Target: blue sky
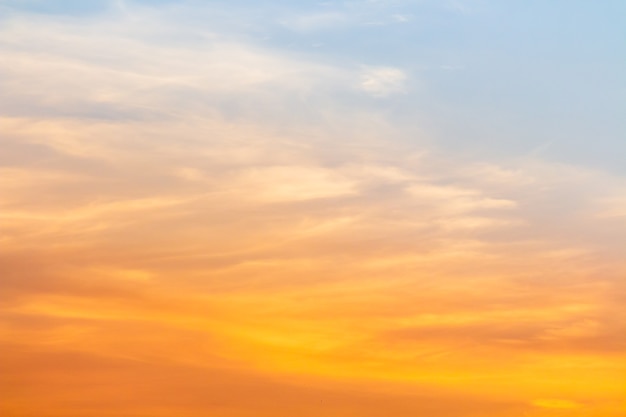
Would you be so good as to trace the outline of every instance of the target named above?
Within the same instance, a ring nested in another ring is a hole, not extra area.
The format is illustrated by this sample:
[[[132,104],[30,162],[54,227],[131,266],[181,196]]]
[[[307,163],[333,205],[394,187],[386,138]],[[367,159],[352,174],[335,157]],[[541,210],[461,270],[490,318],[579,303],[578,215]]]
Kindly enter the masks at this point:
[[[623,24],[626,13],[626,5],[620,1],[589,2],[581,1],[521,2],[471,1],[275,1],[238,1],[219,2],[180,1],[12,1],[0,2],[5,18],[26,13],[36,13],[55,19],[89,19],[117,13],[141,13],[151,8],[170,11],[171,20],[165,24],[178,24],[191,30],[177,31],[188,39],[204,31],[220,32],[221,36],[240,40],[300,59],[338,66],[399,68],[406,76],[402,93],[371,99],[356,98],[355,105],[377,107],[400,126],[416,124],[429,131],[438,144],[455,148],[468,154],[488,157],[537,154],[549,159],[622,173],[626,147],[624,118],[626,87],[625,77],[626,35]]]

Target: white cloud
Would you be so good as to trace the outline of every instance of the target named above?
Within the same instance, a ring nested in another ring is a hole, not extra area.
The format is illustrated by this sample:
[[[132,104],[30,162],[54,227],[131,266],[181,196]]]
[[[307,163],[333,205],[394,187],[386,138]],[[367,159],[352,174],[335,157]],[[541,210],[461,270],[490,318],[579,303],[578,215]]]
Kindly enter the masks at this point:
[[[385,97],[393,94],[406,93],[408,77],[404,71],[398,68],[390,67],[369,67],[362,71],[360,83],[360,88],[369,94],[376,97]]]
[[[396,22],[401,23],[405,23],[409,22],[414,18],[410,15],[406,14],[394,14],[393,16],[392,14],[392,19]]]

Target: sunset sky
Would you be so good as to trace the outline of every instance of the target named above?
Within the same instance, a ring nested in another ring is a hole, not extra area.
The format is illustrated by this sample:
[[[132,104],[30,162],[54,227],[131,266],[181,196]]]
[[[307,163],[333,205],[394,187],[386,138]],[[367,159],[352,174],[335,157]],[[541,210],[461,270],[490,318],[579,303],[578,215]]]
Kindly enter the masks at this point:
[[[623,0],[340,0],[322,1],[252,0],[0,0],[0,416],[18,417],[624,417],[626,409],[626,5]]]

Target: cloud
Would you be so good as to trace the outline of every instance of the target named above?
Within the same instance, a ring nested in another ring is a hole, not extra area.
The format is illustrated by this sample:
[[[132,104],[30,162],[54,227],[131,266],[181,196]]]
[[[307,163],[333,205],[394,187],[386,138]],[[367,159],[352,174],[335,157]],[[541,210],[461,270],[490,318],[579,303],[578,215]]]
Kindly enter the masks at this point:
[[[355,184],[349,180],[338,175],[331,170],[318,167],[286,166],[274,166],[265,168],[257,169],[242,173],[241,180],[241,187],[249,187],[256,197],[262,200],[275,202],[282,201],[295,201],[342,196],[356,193]]]
[[[403,14],[396,14],[392,15],[392,17],[393,20],[399,23],[406,23],[411,21],[413,17],[411,15]]]
[[[198,114],[217,110],[255,113],[261,103],[286,101],[295,95],[313,96],[316,91],[324,92],[339,87],[353,71],[283,53],[249,42],[243,42],[235,37],[227,37],[193,26],[188,28],[168,19],[165,12],[142,15],[140,9],[129,17],[110,15],[88,22],[78,19],[58,20],[16,15],[3,26],[3,54],[11,59],[13,65],[1,67],[3,96],[0,106],[8,116],[37,116],[86,117],[104,119],[136,119],[174,117],[191,112]],[[184,45],[159,41],[169,30],[181,37],[194,39]],[[142,30],[138,31],[135,19],[140,17],[142,21]]]
[[[0,157],[0,227],[1,341],[11,347],[3,378],[12,389],[9,413],[51,416],[118,414],[195,416],[220,411],[226,416],[431,414],[451,417],[539,413],[556,391],[567,401],[611,409],[605,398],[621,395],[622,310],[624,301],[621,210],[624,180],[602,172],[527,158],[493,160],[471,159],[450,149],[424,146],[411,127],[399,126],[370,104],[355,102],[344,85],[358,76],[361,91],[379,98],[408,91],[409,75],[397,67],[366,67],[360,73],[348,67],[261,46],[249,40],[167,22],[162,15],[140,14],[146,25],[134,24],[132,7],[124,15],[106,14],[87,22],[16,16],[3,27],[3,51],[15,66],[2,66],[3,153]],[[595,384],[572,383],[588,376]],[[170,34],[186,39],[179,46]]]
[[[406,92],[406,84],[408,80],[407,74],[402,69],[391,67],[373,67],[364,69],[361,75],[360,87],[362,90],[375,97],[383,97]]]

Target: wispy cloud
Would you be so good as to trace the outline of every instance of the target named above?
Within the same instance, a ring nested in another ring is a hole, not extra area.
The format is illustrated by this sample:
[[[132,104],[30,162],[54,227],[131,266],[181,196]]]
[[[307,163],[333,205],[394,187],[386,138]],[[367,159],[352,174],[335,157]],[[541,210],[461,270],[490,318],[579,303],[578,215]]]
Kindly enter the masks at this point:
[[[364,69],[361,75],[361,79],[360,86],[362,90],[376,97],[383,97],[395,94],[406,92],[408,77],[404,71],[398,68],[390,67],[371,67]]]
[[[559,409],[614,416],[623,374],[622,308],[626,295],[623,280],[623,178],[597,170],[542,160],[537,155],[495,160],[467,155],[416,136],[414,126],[401,125],[384,108],[391,100],[362,100],[366,94],[379,98],[409,93],[413,75],[396,66],[359,66],[272,48],[249,38],[167,20],[162,8],[135,9],[131,3],[124,13],[110,11],[82,20],[15,14],[2,25],[0,51],[12,64],[0,66],[3,152],[0,156],[0,273],[4,380],[12,395],[3,406],[8,415],[93,416],[108,414],[201,416],[365,415],[507,416],[517,414],[544,416]],[[580,375],[593,380],[594,385],[580,385]]]

